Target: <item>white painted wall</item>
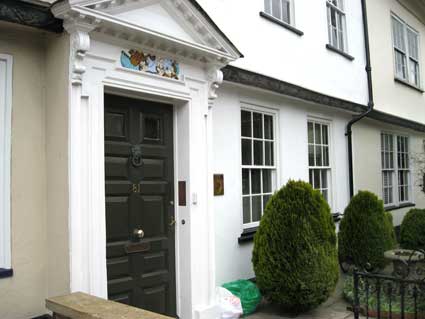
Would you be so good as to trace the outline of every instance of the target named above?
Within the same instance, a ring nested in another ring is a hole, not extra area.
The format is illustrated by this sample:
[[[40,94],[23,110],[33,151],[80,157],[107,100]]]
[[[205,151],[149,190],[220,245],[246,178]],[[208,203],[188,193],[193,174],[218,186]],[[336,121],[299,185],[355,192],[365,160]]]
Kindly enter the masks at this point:
[[[382,111],[423,123],[425,123],[425,99],[424,94],[414,89],[394,81],[394,63],[392,39],[391,18],[391,12],[396,14],[399,18],[403,20],[413,28],[419,32],[420,50],[419,48],[420,60],[420,66],[422,75],[421,80],[421,86],[424,87],[425,53],[425,42],[424,38],[425,32],[425,12],[418,9],[412,6],[413,1],[401,0],[403,1],[391,0],[375,0],[371,1],[367,1],[371,53],[372,71],[374,87],[375,104],[375,108]]]
[[[328,108],[295,100],[250,88],[237,86],[230,84],[225,84],[219,91],[219,97],[213,106],[214,122],[214,173],[224,174],[225,196],[214,197],[214,206],[216,237],[216,281],[218,285],[237,279],[254,277],[251,261],[252,243],[238,245],[238,238],[243,230],[242,205],[241,201],[242,191],[240,136],[240,115],[241,103],[277,110],[278,114],[278,136],[277,140],[278,148],[278,186],[282,186],[290,179],[300,179],[308,181],[307,121],[309,117],[313,117],[330,121],[331,135],[332,186],[333,190],[332,207],[334,212],[342,212],[349,201],[347,159],[345,131],[345,125],[349,118],[347,115]]]
[[[326,1],[294,0],[295,26],[305,33],[300,37],[292,32],[259,16],[259,12],[264,10],[264,0],[199,0],[199,2],[225,34],[229,37],[243,54],[244,58],[236,61],[233,65],[295,84],[321,93],[364,104],[367,100],[367,85],[365,69],[365,59],[361,4],[360,0],[345,0],[347,17],[348,53],[356,59],[351,61],[329,50],[325,47],[328,42]]]

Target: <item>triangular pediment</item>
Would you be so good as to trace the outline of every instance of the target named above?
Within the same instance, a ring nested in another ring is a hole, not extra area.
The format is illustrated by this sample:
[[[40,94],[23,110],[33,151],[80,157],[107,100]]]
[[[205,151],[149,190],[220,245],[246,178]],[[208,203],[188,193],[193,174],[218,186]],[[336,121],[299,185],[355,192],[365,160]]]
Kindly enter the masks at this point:
[[[167,2],[163,1],[141,1],[138,7],[129,9],[125,11],[111,12],[116,18],[131,22],[142,27],[168,35],[172,36],[178,39],[201,44],[206,44],[196,34],[186,22],[182,16],[178,16],[175,11],[174,8],[170,7],[170,1]]]
[[[241,57],[240,52],[222,32],[195,0],[68,0],[67,6],[63,6],[63,11],[60,7],[53,10],[57,17],[68,15],[65,11],[73,11],[74,14],[78,14],[86,19],[91,19],[98,24],[96,31],[124,38],[132,39],[136,42],[157,42],[159,46],[164,47],[170,45],[176,48],[176,52],[193,55],[200,59],[208,60],[215,59],[219,61],[231,61]],[[169,46],[166,50],[173,50]]]

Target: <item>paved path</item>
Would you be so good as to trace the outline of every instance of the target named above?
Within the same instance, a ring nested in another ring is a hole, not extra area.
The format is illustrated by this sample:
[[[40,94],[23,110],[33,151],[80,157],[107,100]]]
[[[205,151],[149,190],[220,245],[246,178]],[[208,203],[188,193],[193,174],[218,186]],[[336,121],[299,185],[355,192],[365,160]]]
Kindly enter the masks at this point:
[[[340,300],[336,300],[331,298],[331,299],[321,306],[313,311],[297,316],[285,314],[281,312],[278,308],[267,305],[261,305],[256,313],[251,315],[246,318],[249,319],[350,319],[354,318],[353,313],[347,310],[347,304],[346,304]]]
[[[348,304],[343,300],[342,295],[342,291],[344,283],[344,276],[341,276],[336,289],[334,293],[326,302],[316,309],[308,313],[303,314],[296,316],[283,313],[276,307],[266,304],[261,304],[258,309],[257,312],[245,318],[248,319],[354,319],[354,316],[352,312],[347,310]]]

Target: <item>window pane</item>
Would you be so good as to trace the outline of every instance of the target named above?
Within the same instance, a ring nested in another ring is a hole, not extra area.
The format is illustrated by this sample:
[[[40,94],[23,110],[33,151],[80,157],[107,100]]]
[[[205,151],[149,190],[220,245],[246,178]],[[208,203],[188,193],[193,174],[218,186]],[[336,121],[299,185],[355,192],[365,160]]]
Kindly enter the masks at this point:
[[[272,174],[271,170],[263,170],[263,193],[271,193],[272,191]]]
[[[263,146],[264,142],[262,141],[254,141],[254,165],[264,165],[263,158]]]
[[[251,221],[251,215],[250,210],[251,206],[250,201],[250,197],[243,197],[243,223],[250,223]]]
[[[271,9],[271,0],[265,0],[264,6],[265,10],[266,13],[271,14],[272,14]]]
[[[343,51],[345,50],[343,28],[344,21],[344,17],[342,14],[338,13],[337,14],[337,20],[338,24],[337,29],[338,27],[338,48]]]
[[[321,146],[317,146],[315,147],[316,153],[316,166],[323,166],[322,155],[322,148]]]
[[[243,169],[242,172],[242,183],[243,193],[244,195],[249,194],[249,169]]]
[[[327,202],[329,201],[328,194],[328,190],[324,189],[326,190],[323,190],[321,191],[322,195]]]
[[[309,155],[308,153],[309,159],[309,166],[315,166],[315,162],[314,147],[313,145],[309,145],[308,148]]]
[[[242,139],[242,165],[251,165],[252,163],[252,141],[250,140]]]
[[[274,138],[273,133],[273,117],[268,115],[264,115],[264,123],[265,139],[269,139],[271,140]]]
[[[241,111],[241,135],[245,137],[251,137],[251,123],[252,125],[251,116],[251,112],[243,111]]]
[[[282,0],[282,20],[287,23],[289,24],[290,22],[290,2],[287,0]]]
[[[252,199],[252,222],[260,221],[262,213],[262,196],[253,196]]]
[[[263,138],[263,123],[262,114],[258,113],[253,113],[253,126],[254,138]]]
[[[404,53],[402,53],[399,51],[395,50],[395,56],[396,72],[396,76],[403,79],[407,79],[406,61],[406,57]]]
[[[328,146],[324,146],[323,149],[323,166],[330,166],[329,159],[329,148]]]
[[[413,84],[419,86],[419,65],[416,61],[410,60],[410,76],[409,81]]]
[[[314,180],[314,170],[310,169],[309,172],[309,182],[312,186],[314,189],[314,184],[313,186]]]
[[[261,192],[261,170],[257,169],[253,169],[252,171],[251,169],[251,190],[252,194],[260,194]]]
[[[320,175],[320,170],[313,170],[314,173],[313,178],[313,186],[315,189],[319,189],[321,188],[320,179],[321,178]]]
[[[322,144],[322,138],[321,125],[316,123],[315,126],[315,144]]]
[[[407,29],[407,35],[409,52],[409,56],[414,58],[415,60],[419,60],[418,45],[418,37],[416,33],[412,30],[408,28]]]
[[[326,125],[322,125],[322,131],[323,143],[324,145],[328,145],[329,144],[328,135],[328,126]]]
[[[263,198],[263,211],[264,211],[267,205],[267,204],[269,201],[271,197],[271,195],[264,195]]]
[[[265,142],[265,165],[268,166],[273,166],[274,164],[274,143],[272,142]]]
[[[328,174],[327,170],[323,169],[322,171],[321,169],[321,184],[322,182],[321,187],[321,188],[325,189],[328,188]]]
[[[282,20],[281,4],[281,0],[272,0],[272,15],[277,18],[277,19]]]
[[[393,17],[392,16],[393,36],[394,47],[404,52],[406,51],[405,45],[404,32],[404,27],[402,23],[397,19]]]
[[[313,123],[309,122],[308,123],[308,143],[313,144],[314,142],[314,136]]]

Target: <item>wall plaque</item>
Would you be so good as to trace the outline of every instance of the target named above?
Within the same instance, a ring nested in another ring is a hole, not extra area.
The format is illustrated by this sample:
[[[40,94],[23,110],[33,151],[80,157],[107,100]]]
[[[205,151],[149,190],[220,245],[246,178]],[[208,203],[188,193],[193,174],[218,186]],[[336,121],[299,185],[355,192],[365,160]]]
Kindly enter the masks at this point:
[[[224,175],[222,174],[214,174],[214,196],[220,196],[224,195]]]
[[[158,57],[154,55],[143,52],[139,50],[132,49],[127,52],[123,51],[122,50],[120,59],[122,67],[127,68],[133,70],[141,71],[161,76],[178,80],[180,77],[180,68],[179,63],[174,60],[170,58],[166,58]]]
[[[186,206],[186,181],[179,181],[178,184],[178,194],[179,206]]]

